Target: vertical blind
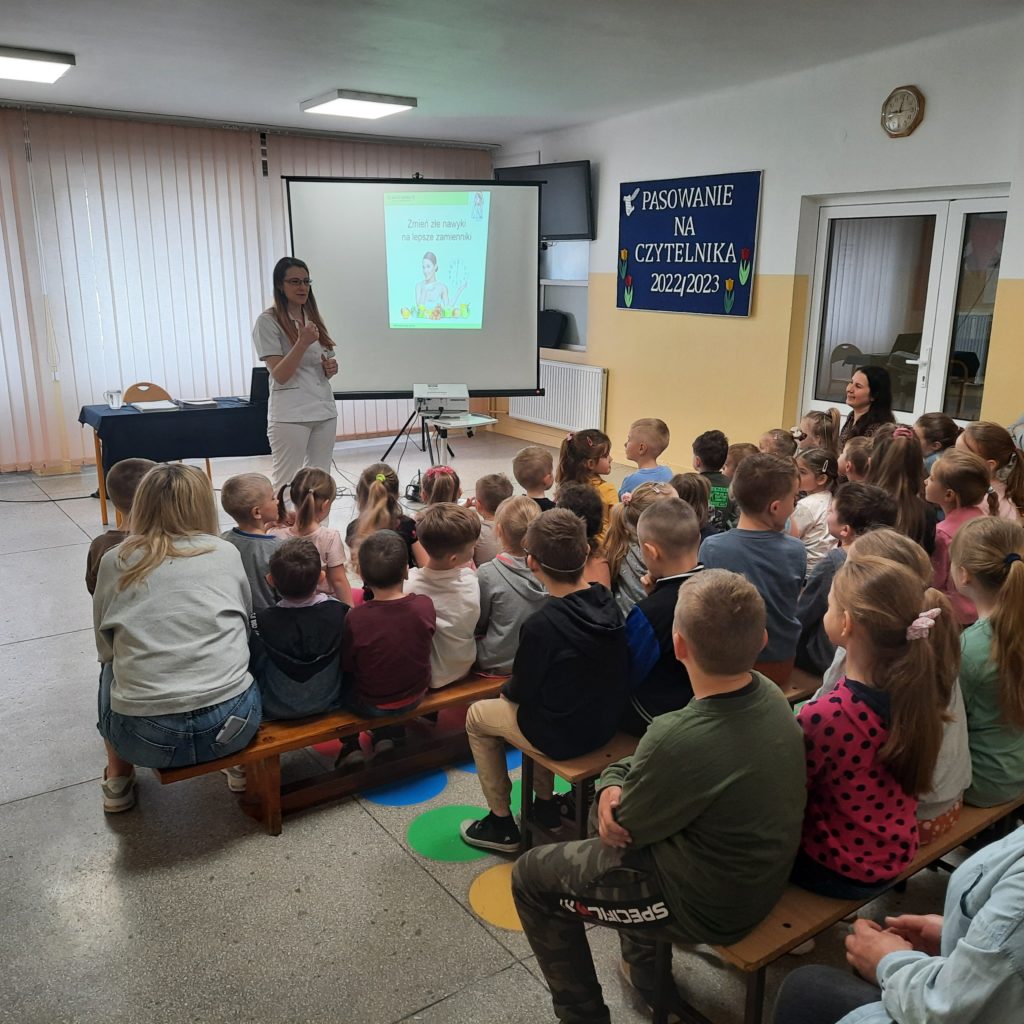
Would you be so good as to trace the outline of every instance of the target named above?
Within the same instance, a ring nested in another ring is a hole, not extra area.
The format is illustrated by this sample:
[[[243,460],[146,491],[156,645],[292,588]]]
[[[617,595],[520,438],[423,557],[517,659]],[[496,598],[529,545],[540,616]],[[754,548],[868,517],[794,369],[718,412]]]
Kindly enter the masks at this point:
[[[289,249],[283,175],[358,177],[490,177],[490,155],[484,151],[316,139],[31,112],[0,109],[0,167],[11,188],[0,189],[0,470],[70,468],[92,459],[92,439],[77,425],[79,406],[103,401],[103,391],[147,379],[184,398],[246,393],[254,358],[250,337],[254,317],[269,304],[271,267]],[[407,414],[407,402],[340,402],[339,433],[355,437],[397,429]]]

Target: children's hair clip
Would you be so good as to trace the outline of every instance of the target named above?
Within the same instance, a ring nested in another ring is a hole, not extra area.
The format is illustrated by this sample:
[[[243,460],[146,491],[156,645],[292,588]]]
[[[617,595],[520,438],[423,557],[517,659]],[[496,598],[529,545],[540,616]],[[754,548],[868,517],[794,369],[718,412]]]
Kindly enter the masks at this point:
[[[908,641],[926,638],[941,613],[941,608],[934,608],[920,613],[907,628],[906,633],[906,637]]]
[[[633,497],[632,492],[626,492],[621,496],[621,500],[624,505],[629,505],[631,502]]]
[[[571,442],[573,441],[575,436],[574,432],[569,431],[566,436],[566,441]]]

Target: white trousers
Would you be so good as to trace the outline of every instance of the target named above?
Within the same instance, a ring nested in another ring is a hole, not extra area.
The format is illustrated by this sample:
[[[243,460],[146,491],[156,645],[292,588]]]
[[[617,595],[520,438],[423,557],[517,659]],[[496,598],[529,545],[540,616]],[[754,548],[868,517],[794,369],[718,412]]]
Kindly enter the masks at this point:
[[[273,460],[272,473],[275,492],[285,485],[290,483],[299,470],[307,466],[318,468],[330,473],[332,468],[332,459],[337,429],[337,417],[310,423],[268,422],[268,439],[271,447]]]

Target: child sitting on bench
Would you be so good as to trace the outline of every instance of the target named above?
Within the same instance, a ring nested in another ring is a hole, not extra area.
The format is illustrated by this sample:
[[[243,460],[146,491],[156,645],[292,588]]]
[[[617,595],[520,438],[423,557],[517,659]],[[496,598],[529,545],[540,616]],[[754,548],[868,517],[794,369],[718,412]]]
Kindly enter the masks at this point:
[[[583,521],[569,510],[556,508],[540,514],[528,527],[524,545],[530,569],[546,587],[551,598],[523,624],[511,676],[500,698],[474,702],[466,718],[466,731],[490,813],[480,820],[462,822],[461,833],[468,845],[514,854],[520,846],[520,833],[509,806],[511,786],[505,763],[505,741],[509,741],[526,753],[541,753],[559,760],[576,757],[600,747],[615,735],[626,696],[628,654],[623,620],[607,587],[581,581],[589,550]],[[560,827],[560,812],[553,798],[553,775],[538,765],[535,774],[537,821],[547,827]]]
[[[799,842],[805,790],[803,741],[786,699],[774,683],[751,669],[766,639],[764,602],[754,587],[741,576],[724,570],[705,570],[680,588],[674,623],[674,651],[688,671],[695,698],[684,708],[655,718],[633,755],[607,768],[598,782],[597,838],[532,848],[517,861],[512,878],[513,897],[525,932],[551,991],[555,1012],[562,1021],[609,1021],[584,929],[590,923],[619,929],[626,978],[650,1004],[655,990],[654,950],[659,937],[683,943],[731,944],[746,935],[766,916],[783,892]]]

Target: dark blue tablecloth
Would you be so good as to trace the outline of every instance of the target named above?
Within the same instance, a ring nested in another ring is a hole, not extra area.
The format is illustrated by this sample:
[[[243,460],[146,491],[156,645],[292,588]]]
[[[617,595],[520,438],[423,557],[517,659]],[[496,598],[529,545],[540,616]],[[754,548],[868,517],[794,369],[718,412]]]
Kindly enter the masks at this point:
[[[146,458],[160,462],[189,458],[237,457],[271,454],[267,434],[267,406],[263,404],[251,405],[232,398],[217,398],[217,408],[189,409],[155,413],[143,413],[127,406],[115,411],[106,405],[82,406],[78,422],[94,428],[102,443],[104,471],[122,459],[133,457]]]

